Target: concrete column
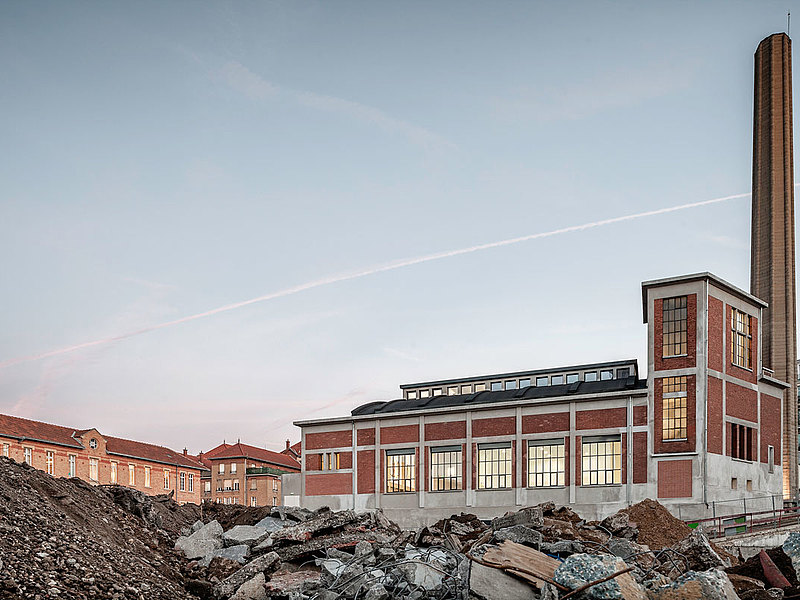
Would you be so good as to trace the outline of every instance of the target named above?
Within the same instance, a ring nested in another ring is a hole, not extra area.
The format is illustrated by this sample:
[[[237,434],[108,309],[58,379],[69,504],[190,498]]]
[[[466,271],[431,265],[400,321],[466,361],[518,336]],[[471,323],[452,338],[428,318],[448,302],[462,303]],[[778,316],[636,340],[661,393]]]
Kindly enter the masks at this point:
[[[357,487],[357,475],[358,471],[357,452],[357,430],[355,422],[352,423],[352,458],[351,462],[352,466],[352,508],[356,509]]]
[[[419,452],[419,471],[418,504],[419,508],[424,508],[425,504],[426,475],[425,462],[425,445],[424,441],[425,437],[425,424],[424,415],[419,415],[419,440],[418,444]]]
[[[474,467],[472,457],[472,413],[467,411],[466,420],[466,466],[467,464],[465,488],[466,492],[466,506],[474,506],[474,492],[472,488],[472,475]]]
[[[569,478],[570,483],[569,488],[569,503],[573,505],[576,501],[576,488],[575,475],[577,462],[576,459],[576,442],[575,438],[576,426],[576,407],[574,402],[570,402],[569,442],[570,451],[569,464],[566,466],[570,469]]]
[[[516,407],[515,412],[516,425],[515,446],[515,473],[516,477],[515,502],[517,506],[523,505],[523,495],[527,482],[523,482],[523,472],[522,431],[522,411],[521,407]]]
[[[381,508],[381,496],[382,492],[381,481],[381,450],[380,427],[380,422],[376,419],[375,426],[375,508]]]

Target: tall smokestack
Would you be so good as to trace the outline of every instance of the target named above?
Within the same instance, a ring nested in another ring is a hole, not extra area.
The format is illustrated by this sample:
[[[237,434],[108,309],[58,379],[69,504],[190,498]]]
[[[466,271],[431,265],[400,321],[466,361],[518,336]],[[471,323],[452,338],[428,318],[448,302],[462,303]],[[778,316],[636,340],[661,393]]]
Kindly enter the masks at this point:
[[[784,476],[784,498],[795,498],[798,487],[798,407],[796,365],[796,334],[793,149],[791,51],[791,41],[785,33],[770,35],[760,43],[755,54],[751,260],[751,293],[767,302],[770,306],[764,311],[761,333],[764,366],[773,370],[775,377],[791,385],[785,393],[784,407],[782,460]]]

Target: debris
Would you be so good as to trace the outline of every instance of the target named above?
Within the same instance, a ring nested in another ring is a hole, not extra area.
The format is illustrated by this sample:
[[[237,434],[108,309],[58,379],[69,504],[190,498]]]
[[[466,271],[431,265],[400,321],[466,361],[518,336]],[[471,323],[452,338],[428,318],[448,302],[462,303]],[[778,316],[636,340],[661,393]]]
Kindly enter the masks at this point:
[[[516,525],[501,529],[494,532],[493,539],[498,543],[506,540],[520,544],[526,545],[536,549],[540,548],[542,541],[542,534],[538,531],[522,525]]]
[[[650,549],[655,550],[673,546],[688,536],[692,531],[684,522],[672,515],[669,511],[656,501],[647,499],[621,511],[628,515],[630,521],[636,524],[639,533],[636,542],[646,544]]]
[[[747,576],[729,573],[728,577],[737,593],[741,595],[742,592],[753,590],[764,590],[766,586],[764,582]]]
[[[479,600],[494,600],[500,598],[504,600],[529,600],[532,596],[531,587],[526,583],[506,574],[502,570],[474,562],[471,566],[469,583],[470,593]]]
[[[258,526],[238,525],[223,534],[222,538],[224,546],[229,547],[243,544],[251,547],[258,544],[271,534],[268,530]]]
[[[557,560],[531,548],[509,541],[504,541],[497,547],[490,547],[482,557],[483,564],[503,569],[532,583],[541,588],[543,583],[554,583],[554,573],[561,563]],[[562,584],[556,584],[560,589],[565,590],[570,589]]]
[[[796,573],[800,570],[800,533],[796,532],[791,532],[782,546],[782,550],[789,558]]]
[[[223,547],[222,537],[223,531],[222,527],[215,519],[187,537],[180,537],[175,544],[175,549],[182,551],[187,558],[192,559],[202,558],[208,554]]]
[[[539,528],[544,525],[543,508],[539,506],[522,509],[516,512],[507,512],[504,516],[495,518],[492,522],[492,529],[496,531],[517,525],[523,525],[533,528]]]
[[[245,583],[260,573],[270,573],[276,570],[279,565],[280,559],[276,553],[271,552],[255,559],[222,581],[214,587],[214,596],[217,598],[229,598]]]
[[[601,528],[613,535],[614,537],[626,539],[634,542],[637,541],[639,533],[638,527],[635,523],[630,521],[629,514],[625,512],[619,512],[605,518],[600,524]]]
[[[687,559],[690,570],[703,571],[713,568],[730,567],[730,561],[725,562],[716,551],[712,547],[707,537],[701,532],[695,530],[673,547],[676,551],[682,555]]]
[[[722,571],[715,569],[702,572],[690,571],[682,575],[672,583],[649,592],[651,600],[735,600],[739,598],[726,574]]]
[[[582,591],[585,598],[592,598],[598,600],[613,600],[622,599],[631,600],[640,598],[644,600],[645,596],[644,591],[628,576],[629,567],[618,557],[602,555],[576,554],[568,558],[558,566],[554,574],[554,581],[558,584],[576,592]],[[623,586],[622,577],[627,575]]]
[[[764,550],[761,550],[758,555],[766,581],[773,587],[782,588],[787,588],[791,585],[789,581]]]

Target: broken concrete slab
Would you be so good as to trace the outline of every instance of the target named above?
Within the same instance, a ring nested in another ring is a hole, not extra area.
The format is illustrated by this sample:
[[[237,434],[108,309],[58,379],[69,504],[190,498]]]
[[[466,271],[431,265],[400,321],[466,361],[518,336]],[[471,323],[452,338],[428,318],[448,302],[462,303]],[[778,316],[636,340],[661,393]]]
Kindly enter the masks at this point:
[[[612,575],[627,568],[626,563],[617,556],[602,555],[576,554],[567,558],[555,571],[553,578],[555,582],[570,589],[574,590]],[[617,577],[591,586],[583,593],[583,597],[598,600],[609,600],[645,598],[645,593],[626,572]]]
[[[619,512],[605,518],[600,524],[601,528],[607,531],[615,537],[635,541],[637,540],[639,532],[637,525],[630,521],[628,514],[624,512]]]
[[[223,529],[217,520],[213,520],[196,531],[189,536],[183,536],[178,538],[175,545],[175,549],[182,551],[187,558],[192,559],[202,558],[215,550],[222,548],[223,543],[222,541]]]
[[[222,558],[236,562],[240,564],[245,564],[246,560],[250,553],[250,547],[245,544],[215,550],[204,557],[197,564],[202,567],[208,567],[213,559],[218,558]]]
[[[271,516],[267,516],[260,520],[255,526],[266,530],[270,533],[281,529],[287,525],[286,521]]]
[[[713,569],[704,572],[690,571],[682,575],[673,582],[665,586],[649,591],[650,600],[739,600],[731,582],[723,571],[717,569]]]
[[[537,506],[522,509],[516,512],[509,512],[502,516],[492,520],[492,527],[495,531],[517,525],[525,525],[529,527],[538,528],[544,526],[544,521],[542,508]]]
[[[259,573],[240,586],[230,600],[266,600],[267,594],[265,587],[266,579],[265,575],[263,573]]]
[[[679,553],[687,559],[689,564],[689,569],[696,571],[705,571],[709,569],[726,567],[731,565],[726,563],[712,547],[707,537],[701,532],[695,530],[688,536],[679,542],[674,548]]]
[[[271,534],[273,541],[283,540],[299,542],[305,542],[309,540],[317,534],[335,529],[341,528],[359,521],[359,516],[352,510],[345,510],[336,513],[332,512],[313,518],[307,520],[297,524],[285,527]]]
[[[271,552],[255,559],[221,582],[214,587],[214,596],[217,598],[229,598],[240,586],[254,577],[259,573],[269,574],[276,570],[280,563],[280,558],[275,552]]]
[[[270,532],[263,528],[257,526],[241,525],[237,525],[232,528],[223,534],[222,538],[224,546],[229,547],[244,544],[251,547],[257,545],[266,538],[270,536]]]
[[[494,540],[498,543],[507,540],[534,548],[538,550],[542,542],[542,533],[524,525],[515,525],[513,526],[496,530],[493,536]]]
[[[489,567],[473,562],[470,568],[469,583],[470,594],[477,600],[494,600],[500,598],[504,600],[530,600],[537,597],[532,587],[526,583],[506,574],[500,569]]]

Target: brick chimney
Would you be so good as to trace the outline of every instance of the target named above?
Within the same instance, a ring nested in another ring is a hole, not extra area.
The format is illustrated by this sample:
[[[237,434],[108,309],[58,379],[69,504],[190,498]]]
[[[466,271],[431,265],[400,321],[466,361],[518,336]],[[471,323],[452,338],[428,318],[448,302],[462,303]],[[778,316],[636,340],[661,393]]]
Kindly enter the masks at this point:
[[[289,449],[290,447],[290,441],[288,438],[285,443],[286,443],[286,449]]]

